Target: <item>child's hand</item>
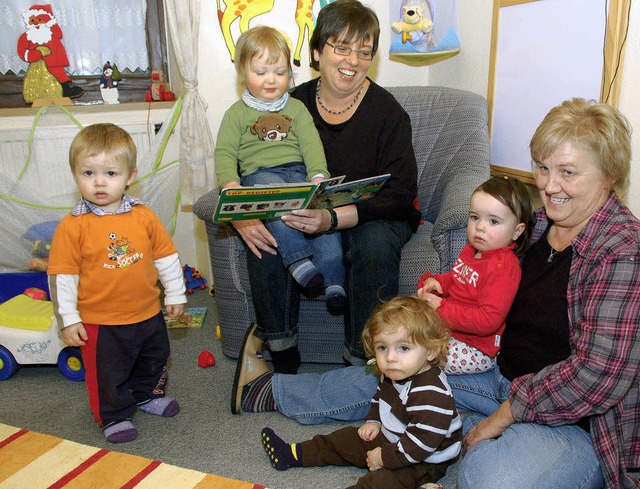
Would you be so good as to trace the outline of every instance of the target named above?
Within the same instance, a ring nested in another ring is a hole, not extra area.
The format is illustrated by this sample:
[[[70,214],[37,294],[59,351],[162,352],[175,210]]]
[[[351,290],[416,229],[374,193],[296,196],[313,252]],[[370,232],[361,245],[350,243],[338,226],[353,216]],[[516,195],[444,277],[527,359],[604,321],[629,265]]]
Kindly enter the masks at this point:
[[[320,177],[313,177],[311,180],[312,183],[316,183],[321,182],[325,180],[324,177],[318,176]]]
[[[438,280],[433,277],[428,277],[424,282],[422,288],[418,291],[423,290],[425,293],[430,292],[432,293],[435,292],[439,294],[443,293],[442,287]]]
[[[367,422],[358,429],[358,433],[361,439],[365,441],[371,441],[379,434],[380,430],[380,424],[375,422]]]
[[[367,452],[367,465],[370,471],[375,471],[383,468],[383,464],[381,456],[381,446]]]
[[[230,182],[229,182],[223,186],[223,189],[230,188],[236,188],[241,187],[241,184],[237,181],[232,181]]]
[[[183,315],[185,310],[186,304],[182,303],[184,304],[180,304],[166,305],[165,308],[168,316],[173,318],[174,317],[178,317]]]
[[[86,331],[82,323],[75,323],[77,324],[70,325],[66,327],[61,331],[61,335],[63,342],[69,346],[73,346],[77,347],[85,345],[88,338]]]
[[[442,305],[443,298],[439,296],[432,293],[426,292],[428,293],[422,293],[422,297],[420,294],[420,291],[418,291],[418,297],[422,300],[427,302],[429,306],[436,310]]]

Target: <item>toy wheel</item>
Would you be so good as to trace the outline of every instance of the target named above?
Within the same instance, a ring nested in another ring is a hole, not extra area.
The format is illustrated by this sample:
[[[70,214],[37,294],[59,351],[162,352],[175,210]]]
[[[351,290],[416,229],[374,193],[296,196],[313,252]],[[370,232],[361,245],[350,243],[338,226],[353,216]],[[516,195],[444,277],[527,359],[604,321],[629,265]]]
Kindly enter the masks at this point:
[[[5,380],[12,376],[18,369],[19,365],[16,361],[11,352],[4,347],[0,345],[0,381]]]
[[[211,285],[209,289],[209,295],[213,297],[214,295],[215,297],[215,286],[213,285]]]
[[[66,347],[59,354],[57,363],[58,367],[64,376],[73,381],[82,382],[85,378],[85,370],[80,350],[74,347]]]

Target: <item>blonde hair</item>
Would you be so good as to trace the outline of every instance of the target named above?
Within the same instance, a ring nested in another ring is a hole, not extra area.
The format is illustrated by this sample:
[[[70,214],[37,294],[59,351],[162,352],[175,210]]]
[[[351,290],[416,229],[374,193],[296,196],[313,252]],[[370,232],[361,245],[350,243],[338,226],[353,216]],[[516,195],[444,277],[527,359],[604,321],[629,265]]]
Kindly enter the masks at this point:
[[[530,151],[533,162],[542,163],[561,145],[565,143],[577,144],[595,155],[604,175],[612,181],[612,191],[623,192],[629,187],[631,151],[631,126],[625,117],[616,109],[606,104],[580,98],[574,98],[564,102],[550,110],[536,130],[530,143]]]
[[[421,300],[414,296],[398,296],[375,307],[362,333],[362,342],[367,356],[371,358],[375,357],[375,336],[382,332],[390,332],[402,327],[406,329],[409,340],[435,352],[435,357],[430,363],[434,365],[442,365],[446,363],[450,333],[447,325],[427,302]]]
[[[74,172],[79,159],[104,154],[108,157],[125,163],[130,173],[137,168],[137,150],[134,142],[129,133],[125,130],[111,123],[100,123],[88,126],[84,128],[76,135],[71,144],[69,152],[69,162],[72,172]]]
[[[235,47],[235,57],[234,62],[239,81],[244,82],[247,68],[253,58],[268,52],[269,56],[266,60],[268,64],[273,64],[278,62],[282,55],[287,63],[289,77],[293,76],[290,60],[291,56],[289,44],[282,33],[273,27],[265,26],[258,26],[245,31],[238,40]]]

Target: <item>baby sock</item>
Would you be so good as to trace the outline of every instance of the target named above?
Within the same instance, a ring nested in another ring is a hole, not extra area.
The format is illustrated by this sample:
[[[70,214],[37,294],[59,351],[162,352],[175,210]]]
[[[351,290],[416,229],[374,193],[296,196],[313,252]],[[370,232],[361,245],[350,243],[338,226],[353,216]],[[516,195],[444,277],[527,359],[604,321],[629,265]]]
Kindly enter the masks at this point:
[[[302,454],[297,444],[288,444],[275,434],[275,432],[269,428],[262,429],[262,441],[263,447],[268,456],[273,467],[279,470],[286,470],[293,467],[302,467]]]
[[[130,420],[126,420],[120,421],[109,424],[107,427],[103,428],[103,433],[107,441],[114,443],[120,443],[129,442],[135,440],[138,434],[137,430]]]
[[[324,278],[322,274],[309,258],[304,258],[289,265],[288,270],[296,281],[304,288],[313,289],[321,288],[324,283]]]
[[[346,293],[343,287],[338,285],[330,285],[325,290],[325,304],[329,313],[333,315],[340,315],[344,314],[348,303]]]
[[[139,409],[145,412],[164,417],[171,417],[176,415],[180,410],[179,402],[169,397],[163,397],[161,398],[156,398],[138,405],[138,409]]]
[[[270,372],[266,372],[253,381],[244,386],[242,390],[241,401],[241,407],[244,412],[259,412],[276,411],[276,406],[272,386],[272,378],[273,374]]]

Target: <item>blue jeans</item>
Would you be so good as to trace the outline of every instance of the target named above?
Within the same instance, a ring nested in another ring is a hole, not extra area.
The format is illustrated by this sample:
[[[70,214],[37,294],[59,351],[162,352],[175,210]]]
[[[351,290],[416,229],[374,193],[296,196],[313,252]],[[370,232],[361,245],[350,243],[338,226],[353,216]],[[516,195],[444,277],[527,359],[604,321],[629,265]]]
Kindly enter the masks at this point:
[[[589,433],[576,426],[563,426],[553,427],[529,423],[515,423],[498,438],[477,443],[462,460],[458,472],[458,489],[477,489],[499,487],[524,489],[546,487],[560,488],[598,488],[603,486],[602,474]],[[345,367],[319,374],[272,375],[273,393],[278,411],[302,424],[318,424],[333,421],[357,421],[365,418],[370,408],[370,401],[377,389],[378,377],[367,373],[364,367]],[[474,375],[452,375],[448,377],[458,410],[462,413],[465,433],[476,423],[494,412],[507,397],[511,383],[496,370]]]
[[[379,378],[375,375],[366,373],[364,367],[353,366],[340,368],[321,374],[314,374],[310,373],[291,375],[274,373],[272,380],[273,393],[277,408],[284,415],[306,425],[326,423],[334,420],[345,421],[355,421],[364,419],[370,408],[370,402],[376,392]]]
[[[569,488],[602,488],[603,477],[590,435],[578,426],[569,425],[552,427],[533,423],[514,423],[498,438],[479,442],[462,459],[458,472],[458,489],[479,489],[501,487],[511,487],[521,489],[551,487],[562,489]],[[502,375],[497,367],[493,371],[476,374],[447,376],[459,411],[463,414],[463,428],[465,433],[474,425],[495,411],[500,404],[507,399],[511,382]]]
[[[409,240],[411,233],[409,223],[402,221],[377,220],[367,222],[341,232],[346,270],[346,288],[350,306],[345,316],[345,357],[351,360],[351,356],[364,360],[364,353],[360,338],[361,333],[372,310],[382,300],[387,300],[397,295],[399,286],[399,265],[402,246]],[[246,256],[254,308],[258,325],[258,336],[266,342],[273,351],[281,351],[297,345],[297,328],[300,300],[300,289],[284,267],[279,257],[266,253],[259,259],[249,251]]]
[[[286,268],[298,260],[306,258],[312,258],[313,263],[323,274],[325,287],[332,285],[345,286],[345,273],[341,240],[339,234],[327,234],[309,235],[292,228],[276,217],[265,222],[266,227],[275,238],[278,244],[278,251]],[[306,167],[302,164],[287,166],[281,166],[270,168],[263,168],[241,178],[242,186],[262,185],[276,183],[293,183],[306,181]]]

